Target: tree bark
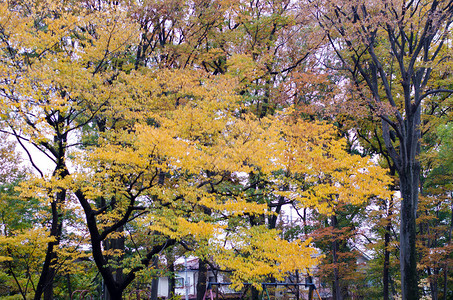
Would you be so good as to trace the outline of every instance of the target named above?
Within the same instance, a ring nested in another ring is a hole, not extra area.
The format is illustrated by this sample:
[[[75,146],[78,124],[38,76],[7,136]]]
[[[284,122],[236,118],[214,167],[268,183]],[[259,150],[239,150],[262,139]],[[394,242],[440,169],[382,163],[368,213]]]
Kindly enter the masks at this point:
[[[141,259],[141,265],[129,270],[127,274],[117,273],[117,271],[108,265],[107,257],[104,255],[102,245],[103,241],[107,239],[108,235],[126,224],[133,211],[133,207],[129,208],[121,220],[102,232],[100,232],[96,219],[96,213],[82,191],[78,190],[75,194],[83,208],[91,240],[92,253],[95,264],[103,279],[111,300],[117,300],[122,299],[122,295],[124,291],[133,280],[135,279],[136,273],[149,265],[154,257],[156,255],[168,247],[175,244],[177,240],[169,239],[160,245],[156,245],[147,253],[145,257]],[[125,241],[118,241],[119,243],[118,248]],[[121,276],[116,275],[121,274]]]
[[[256,288],[252,286],[251,289],[251,300],[260,300],[260,293],[257,288]]]
[[[447,290],[448,278],[448,264],[447,261],[444,265],[443,276],[443,299],[446,300],[447,300],[447,296],[448,288]],[[448,243],[451,243],[452,239],[453,225],[453,203],[452,201],[451,206],[450,225],[448,239]],[[451,195],[452,197],[453,195],[453,194]]]
[[[387,208],[387,220],[385,228],[384,239],[384,255],[383,276],[383,300],[390,300],[390,252],[389,248],[391,237],[393,209],[393,196],[391,196],[388,203]],[[394,176],[395,172],[394,168],[391,168],[391,175]]]
[[[438,278],[439,272],[438,268],[434,268],[434,270],[432,270],[429,266],[427,272],[428,273],[429,281],[431,296],[431,300],[438,300]]]
[[[387,224],[385,228],[384,241],[384,255],[383,276],[383,300],[389,300],[389,282],[390,274],[389,270],[390,258],[389,243],[390,245],[390,236],[391,222],[390,215],[388,215],[388,217]]]
[[[198,300],[202,300],[204,295],[206,291],[207,275],[208,271],[207,264],[205,260],[200,259],[199,261],[198,280],[196,287],[197,291],[195,292],[197,293],[196,298]]]
[[[122,255],[118,257],[112,257],[106,256],[106,263],[112,263],[117,266],[115,268],[111,268],[115,282],[121,283],[123,280],[123,268],[119,266],[123,257]],[[112,239],[106,239],[102,242],[104,250],[115,250],[124,251],[125,244],[124,237],[120,237]],[[107,289],[105,296],[105,300],[111,300],[113,299],[111,294]],[[124,231],[123,225],[116,230],[116,232],[120,233]]]
[[[296,300],[300,300],[300,292],[299,285],[297,285],[295,287],[295,292]],[[299,282],[299,272],[297,269],[295,273],[296,277],[296,283],[298,284]]]
[[[62,230],[62,216],[59,211],[58,206],[65,201],[66,194],[66,190],[60,190],[56,195],[56,199],[51,203],[51,207],[52,219],[50,232],[50,236],[54,237],[54,241],[48,242],[44,263],[34,296],[34,300],[40,300],[42,296],[44,300],[53,300],[53,281],[56,274],[55,263],[57,256],[55,249],[59,244],[61,236]],[[66,171],[62,176],[67,176]]]
[[[414,158],[414,160],[407,163],[406,167],[400,174],[400,188],[402,197],[401,210],[400,239],[400,265],[401,275],[402,299],[418,299],[418,279],[416,266],[417,262],[416,249],[416,216],[418,200],[418,189],[420,169],[418,161]]]
[[[314,288],[311,284],[309,287],[308,298],[309,300],[313,300]],[[308,283],[313,283],[313,280],[311,275],[308,275]]]
[[[336,237],[336,233],[334,233],[335,237],[333,238],[332,245],[332,259],[334,267],[334,273],[333,288],[332,293],[333,291],[333,299],[336,300],[342,300],[342,295],[340,285],[339,272],[337,264],[338,262],[338,253],[339,247],[338,242]],[[337,219],[335,215],[331,215],[331,225],[334,231],[337,227]]]
[[[158,297],[159,277],[155,276],[156,277],[153,277],[151,285],[151,300],[157,300],[158,298]],[[155,270],[156,269],[158,268],[158,260],[159,262],[158,256],[153,257],[153,262],[152,264]]]
[[[168,264],[169,270],[171,275],[169,276],[168,293],[168,297],[169,299],[173,297],[175,294],[175,285],[176,287],[175,272],[174,258],[173,254],[169,254],[167,257]]]
[[[73,292],[72,289],[71,279],[70,278],[70,274],[66,274],[66,277],[65,275],[67,283],[68,295],[71,296]]]

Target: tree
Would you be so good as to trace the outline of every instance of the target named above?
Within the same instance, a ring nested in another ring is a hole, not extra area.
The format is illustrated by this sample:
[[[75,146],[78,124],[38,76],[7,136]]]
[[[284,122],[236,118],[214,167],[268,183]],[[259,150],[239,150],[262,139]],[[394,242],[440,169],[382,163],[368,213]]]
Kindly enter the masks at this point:
[[[58,266],[57,248],[59,247],[63,232],[63,222],[68,212],[69,197],[63,181],[69,175],[68,156],[75,145],[71,143],[71,136],[76,133],[93,118],[97,111],[102,108],[109,95],[106,91],[104,83],[112,74],[97,75],[123,48],[116,48],[125,40],[115,38],[120,36],[128,40],[127,25],[115,31],[110,30],[118,23],[110,23],[108,19],[94,18],[95,14],[78,18],[79,8],[70,6],[71,2],[59,3],[52,1],[32,2],[28,3],[17,2],[2,3],[0,15],[2,27],[1,86],[3,127],[5,132],[15,137],[26,153],[34,169],[41,177],[30,185],[46,186],[39,194],[50,207],[50,221],[48,225],[51,238],[47,244],[47,250],[39,281],[36,288],[35,299],[40,299],[43,293],[46,300],[52,298],[54,280]],[[30,147],[43,153],[53,165],[51,177],[37,162]],[[88,31],[95,24],[106,31]]]
[[[26,202],[20,197],[19,192],[15,190],[22,180],[26,180],[25,170],[21,170],[19,166],[21,162],[20,156],[15,150],[15,143],[8,139],[9,135],[1,134],[0,158],[2,167],[3,166],[0,177],[0,224],[1,228],[0,239],[0,261],[1,265],[0,272],[2,283],[0,290],[0,295],[6,295],[10,293],[19,292],[24,299],[34,287],[36,274],[34,270],[42,263],[44,255],[43,249],[49,240],[45,231],[41,228],[37,228],[39,215],[47,213],[39,208],[39,201],[36,199],[30,199]]]
[[[94,258],[108,286],[112,297],[119,297],[138,271],[146,268],[153,256],[176,242],[184,244],[201,258],[210,259],[219,262],[222,253],[230,253],[222,247],[235,241],[238,245],[252,237],[258,244],[281,243],[290,251],[284,255],[276,255],[275,248],[270,249],[264,248],[268,256],[248,256],[247,264],[257,264],[262,260],[263,267],[255,273],[254,281],[269,273],[284,274],[285,270],[273,269],[269,266],[276,259],[283,268],[293,256],[313,251],[306,247],[308,241],[303,243],[280,241],[275,231],[267,231],[264,226],[252,231],[241,222],[231,223],[232,227],[223,225],[230,219],[237,219],[246,214],[263,214],[266,206],[246,201],[246,195],[240,191],[227,193],[220,192],[232,181],[236,181],[234,173],[247,172],[259,168],[266,174],[280,166],[272,162],[271,157],[279,157],[278,149],[281,143],[277,130],[270,128],[271,121],[261,123],[252,116],[237,117],[238,98],[231,89],[235,88],[234,81],[220,76],[211,79],[207,76],[200,76],[191,71],[172,71],[152,72],[143,69],[142,73],[123,74],[120,78],[130,81],[128,85],[131,89],[126,95],[145,95],[135,101],[146,101],[145,109],[139,114],[131,114],[125,109],[116,110],[123,115],[121,126],[112,128],[101,136],[103,142],[87,151],[80,162],[81,172],[73,174],[75,181],[70,188],[74,190],[85,212],[90,233]],[[148,246],[151,250],[140,260],[140,250],[135,248],[135,267],[123,266],[127,269],[124,279],[115,278],[111,275],[114,270],[107,262],[101,247],[101,241],[121,226],[133,221],[137,222],[149,237]],[[231,260],[222,261],[222,266],[227,267],[237,273],[244,271]],[[305,265],[315,262],[309,255],[299,258],[300,264]],[[94,210],[93,203],[100,198],[105,199],[105,205]],[[149,77],[155,78],[145,85],[131,84]],[[130,102],[122,100],[114,106],[130,107]],[[151,240],[159,241],[157,246],[152,245]],[[131,92],[137,88],[141,93]],[[157,96],[149,98],[149,94]]]
[[[203,56],[196,53],[211,31],[219,30],[220,23],[210,15],[218,8],[227,9],[227,2],[201,1],[204,6],[195,8],[147,1],[143,11],[138,7],[130,13],[125,8],[130,2],[112,1],[83,2],[80,6],[73,2],[49,1],[3,3],[0,16],[2,27],[1,85],[2,115],[5,130],[21,143],[38,174],[36,179],[27,181],[22,194],[42,196],[49,210],[47,249],[34,298],[52,298],[54,280],[64,260],[62,249],[70,213],[83,216],[94,262],[106,285],[111,299],[120,299],[136,277],[146,272],[159,254],[168,247],[178,244],[205,260],[230,270],[236,286],[244,280],[256,284],[265,278],[281,279],[288,272],[307,268],[317,262],[309,239],[288,241],[282,239],[275,228],[282,205],[293,203],[309,206],[330,214],[338,203],[360,203],[372,195],[386,194],[387,176],[366,159],[348,155],[330,125],[302,123],[290,109],[268,116],[271,87],[279,82],[281,74],[288,72],[300,64],[304,55],[295,60],[274,62],[262,52],[288,50],[282,43],[274,44],[274,30],[263,32],[269,40],[268,44],[252,38],[253,49],[263,54],[261,65],[268,77],[237,78],[252,62],[247,55],[244,66],[240,59],[231,61],[232,74],[222,70],[222,57],[205,56],[205,66],[201,68]],[[275,7],[254,2],[255,8],[233,2],[233,9],[241,7],[241,15],[253,17],[237,23],[256,35],[261,26],[272,24],[275,29],[291,28],[291,16],[287,14],[289,2],[277,1]],[[43,153],[52,161],[51,175],[40,169],[26,142]],[[265,99],[256,103],[260,108],[256,109],[245,100],[247,85],[240,85],[240,80],[256,84],[250,93],[259,96],[264,91]],[[162,16],[152,11],[153,3],[170,14]],[[184,27],[187,14],[196,20],[194,27]],[[175,46],[176,35],[173,30],[182,30],[181,42]],[[260,12],[272,13],[269,19]],[[252,21],[257,15],[262,17],[258,22]]]
[[[448,121],[449,117],[446,115],[440,115],[440,123],[445,123],[438,126],[437,130],[425,136],[425,142],[423,146],[428,149],[420,157],[425,169],[429,171],[422,178],[422,193],[418,215],[418,225],[420,234],[419,239],[419,248],[422,255],[420,262],[420,267],[423,267],[431,295],[432,299],[447,299],[449,291],[448,284],[451,273],[448,269],[451,269],[451,234],[452,230],[451,179],[452,174],[451,155],[449,149],[451,146],[451,126]]]
[[[400,263],[403,299],[419,299],[418,291],[416,241],[416,215],[418,202],[420,178],[420,164],[419,160],[423,103],[441,93],[452,93],[448,81],[432,81],[433,73],[442,72],[449,63],[449,57],[447,43],[451,26],[453,7],[450,1],[387,1],[383,2],[367,1],[352,2],[346,1],[322,2],[310,1],[314,6],[314,14],[326,33],[332,49],[337,55],[341,67],[350,74],[350,79],[356,87],[358,98],[355,103],[363,105],[379,116],[381,120],[382,135],[386,148],[398,173],[400,190],[402,196],[400,238]]]
[[[336,299],[341,299],[342,295],[346,294],[348,285],[352,286],[352,281],[348,281],[347,278],[355,278],[360,273],[354,273],[356,268],[346,266],[350,264],[355,265],[354,251],[348,248],[356,240],[357,223],[364,205],[372,198],[379,197],[386,200],[390,197],[389,193],[379,189],[374,190],[369,187],[379,183],[372,181],[377,180],[385,185],[390,183],[389,178],[385,175],[386,171],[371,164],[366,158],[348,153],[345,139],[336,140],[334,134],[327,141],[324,136],[328,131],[322,127],[316,128],[312,124],[310,129],[302,127],[291,129],[294,134],[294,148],[298,149],[304,138],[312,141],[315,145],[310,145],[316,156],[309,158],[304,156],[311,152],[298,152],[293,161],[312,161],[313,165],[301,165],[295,164],[291,169],[294,174],[294,179],[298,184],[301,195],[294,207],[302,211],[298,214],[303,220],[307,230],[314,230],[309,235],[313,237],[317,247],[321,249],[326,256],[320,266],[322,275],[332,280],[333,284],[333,293]],[[330,130],[334,131],[332,126]]]

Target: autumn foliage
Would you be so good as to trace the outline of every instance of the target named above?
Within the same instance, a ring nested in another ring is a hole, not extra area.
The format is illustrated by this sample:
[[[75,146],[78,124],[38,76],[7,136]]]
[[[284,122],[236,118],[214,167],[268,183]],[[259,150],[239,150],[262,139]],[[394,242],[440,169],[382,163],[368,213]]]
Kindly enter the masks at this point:
[[[296,1],[216,0],[177,1],[85,1],[22,0],[0,2],[0,127],[4,148],[0,148],[0,159],[5,170],[0,173],[0,297],[19,296],[23,299],[50,299],[66,297],[76,289],[89,289],[110,299],[122,299],[135,286],[152,284],[159,276],[173,277],[175,255],[194,255],[215,270],[226,272],[233,288],[240,289],[249,282],[256,291],[265,281],[284,281],[299,272],[329,281],[338,298],[341,290],[355,291],[366,286],[356,282],[369,276],[362,267],[354,267],[360,251],[350,246],[352,241],[395,223],[393,186],[399,184],[389,176],[390,159],[367,145],[383,143],[378,137],[352,141],[351,136],[365,132],[374,126],[381,115],[368,118],[369,111],[361,100],[354,119],[347,112],[355,96],[368,97],[383,90],[368,92],[360,82],[351,89],[353,96],[341,90],[355,80],[327,68],[320,57],[341,34],[326,29],[315,12],[323,3],[308,1],[309,10]],[[440,193],[432,182],[420,208],[420,224],[422,232],[420,269],[429,270],[428,281],[440,280],[444,266],[435,261],[448,258],[451,244],[451,228],[448,242],[438,245],[449,226],[432,229],[432,225],[448,219],[446,202],[436,202]],[[288,224],[283,221],[289,210],[298,216],[298,221]],[[366,229],[360,228],[368,217],[374,223]],[[344,100],[342,109],[335,109],[339,96]],[[385,214],[375,208],[392,206]],[[335,13],[335,7],[326,6],[326,13]],[[377,241],[370,251],[381,252]],[[382,106],[380,112],[389,112],[394,108]],[[440,212],[435,218],[430,213],[433,209]],[[373,233],[369,240],[383,236]]]

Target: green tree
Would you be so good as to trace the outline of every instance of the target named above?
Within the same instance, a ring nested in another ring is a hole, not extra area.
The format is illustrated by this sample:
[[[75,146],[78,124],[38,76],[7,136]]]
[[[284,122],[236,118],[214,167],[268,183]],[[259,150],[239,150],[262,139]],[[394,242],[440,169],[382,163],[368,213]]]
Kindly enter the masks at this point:
[[[425,138],[424,146],[428,149],[423,153],[421,160],[427,172],[423,179],[421,203],[418,213],[418,224],[420,237],[418,246],[422,254],[420,264],[425,272],[425,277],[433,299],[448,299],[450,290],[448,286],[449,278],[451,278],[451,252],[452,242],[451,238],[452,226],[452,210],[451,193],[452,163],[450,151],[452,133],[450,123],[446,122],[428,136],[431,139]],[[449,119],[449,115],[444,115],[439,118],[442,123]]]

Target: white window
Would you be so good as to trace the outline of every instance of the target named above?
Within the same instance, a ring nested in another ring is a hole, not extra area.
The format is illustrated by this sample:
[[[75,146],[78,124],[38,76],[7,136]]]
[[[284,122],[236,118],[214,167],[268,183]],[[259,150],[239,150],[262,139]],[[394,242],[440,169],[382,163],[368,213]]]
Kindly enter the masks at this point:
[[[179,277],[175,278],[175,287],[178,288],[185,288],[184,282],[184,278],[182,277]],[[190,277],[188,277],[187,280],[187,286],[190,286]]]

